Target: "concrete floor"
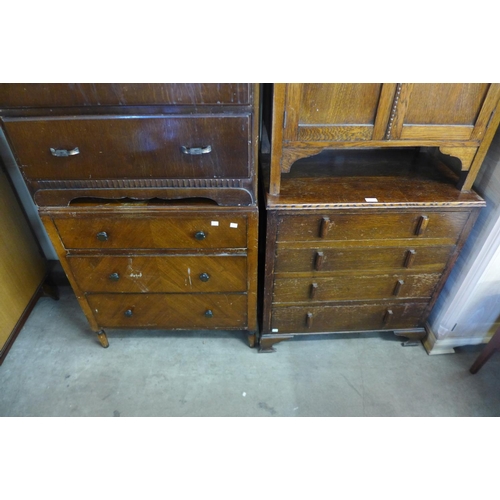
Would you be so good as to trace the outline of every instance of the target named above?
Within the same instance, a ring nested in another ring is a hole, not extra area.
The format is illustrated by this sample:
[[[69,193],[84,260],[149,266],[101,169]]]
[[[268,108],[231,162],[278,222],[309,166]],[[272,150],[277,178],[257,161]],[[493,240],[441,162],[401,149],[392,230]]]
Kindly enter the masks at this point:
[[[111,417],[164,416],[325,416],[500,416],[500,355],[495,356],[474,376],[468,370],[483,346],[459,348],[454,355],[428,356],[422,346],[402,348],[401,341],[389,333],[369,336],[351,335],[309,338],[299,337],[276,345],[277,353],[261,354],[246,345],[246,337],[240,333],[170,334],[159,331],[136,331],[108,330],[110,348],[102,349],[90,329],[70,288],[62,288],[60,301],[41,298],[0,369],[0,416],[107,416]]]

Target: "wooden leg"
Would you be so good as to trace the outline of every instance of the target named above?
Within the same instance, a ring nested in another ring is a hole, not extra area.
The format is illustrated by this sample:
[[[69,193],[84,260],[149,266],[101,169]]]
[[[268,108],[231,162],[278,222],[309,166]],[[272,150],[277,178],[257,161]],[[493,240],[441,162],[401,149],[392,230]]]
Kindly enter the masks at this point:
[[[255,348],[256,340],[256,334],[255,332],[253,333],[248,333],[247,335],[249,347],[253,348],[254,346]]]
[[[98,339],[102,346],[102,347],[106,348],[109,347],[109,344],[106,333],[105,334],[104,330],[100,330],[97,334]]]
[[[425,330],[418,330],[413,330],[415,331],[409,330],[410,331],[400,330],[395,330],[393,333],[397,336],[406,337],[408,340],[400,345],[404,346],[415,346],[420,345],[423,339],[425,338],[426,334]]]
[[[288,335],[290,336],[285,335],[277,337],[269,335],[263,335],[260,339],[259,353],[271,353],[276,351],[272,346],[276,343],[293,338],[293,335]]]
[[[477,373],[480,369],[490,358],[497,350],[500,350],[500,327],[495,333],[489,342],[486,346],[482,351],[471,367],[469,371],[473,374]]]

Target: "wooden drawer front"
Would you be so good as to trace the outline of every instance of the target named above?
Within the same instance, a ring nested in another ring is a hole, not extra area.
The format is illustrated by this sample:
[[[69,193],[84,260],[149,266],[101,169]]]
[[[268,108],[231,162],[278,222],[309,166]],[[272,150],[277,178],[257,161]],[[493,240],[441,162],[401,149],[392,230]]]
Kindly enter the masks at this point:
[[[426,211],[411,213],[363,214],[357,215],[340,215],[336,214],[314,215],[287,215],[279,218],[277,241],[330,241],[383,239],[404,238],[434,238],[445,239],[452,243],[456,241],[469,216],[469,211],[451,212],[427,212]]]
[[[185,293],[208,292],[245,292],[247,288],[246,256],[129,256],[79,257],[71,256],[67,259],[80,289],[89,292],[117,292],[140,293],[154,292]]]
[[[386,275],[366,276],[362,275],[342,276],[327,278],[284,278],[276,279],[274,286],[274,302],[305,302],[321,301],[362,300],[394,298],[404,299],[413,298],[430,298],[434,289],[440,278],[440,274],[431,274],[409,275],[402,274],[398,275]]]
[[[452,251],[454,250],[454,246],[411,247],[360,247],[336,249],[306,249],[282,248],[278,250],[275,272],[313,272],[355,270],[373,270],[377,271],[390,270],[402,270],[407,269],[432,272],[441,272],[444,268]]]
[[[92,249],[148,249],[167,248],[190,249],[223,248],[246,248],[246,217],[242,216],[213,215],[204,217],[178,217],[174,218],[160,217],[151,218],[141,217],[95,217],[91,218],[55,219],[55,223],[65,247],[69,249],[77,249],[81,248]]]
[[[71,180],[183,178],[209,179],[230,177],[245,178],[249,176],[250,115],[239,116],[203,117],[182,116],[170,117],[91,117],[40,119],[20,119],[6,120],[6,130],[25,177],[31,180]],[[78,148],[79,153],[68,156],[53,156],[51,149],[73,151]],[[209,152],[198,154],[186,154],[200,152],[200,147]]]
[[[405,303],[403,304],[375,304],[351,306],[326,306],[304,307],[274,307],[272,314],[272,329],[280,333],[334,332],[410,328],[419,327],[420,318],[427,304],[419,304]]]
[[[139,327],[180,329],[244,328],[247,324],[247,295],[238,294],[147,294],[97,294],[87,296],[89,304],[99,325],[106,327]]]
[[[175,104],[179,105],[202,104],[246,104],[250,102],[250,84],[221,83],[223,84],[189,83],[176,84],[170,83],[142,84],[67,84],[0,84],[0,107],[43,107],[109,105],[115,106]]]

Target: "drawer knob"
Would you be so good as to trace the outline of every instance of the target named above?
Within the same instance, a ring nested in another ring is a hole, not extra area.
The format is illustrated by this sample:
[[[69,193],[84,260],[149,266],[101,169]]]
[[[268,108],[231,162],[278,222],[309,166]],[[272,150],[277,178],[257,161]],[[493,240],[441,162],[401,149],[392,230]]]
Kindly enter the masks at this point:
[[[199,275],[199,279],[203,282],[205,282],[209,281],[210,277],[211,276],[207,273],[202,273]]]
[[[306,316],[306,326],[307,328],[311,328],[313,325],[313,314],[311,313],[307,313]]]
[[[209,311],[208,309],[205,313],[205,317],[210,318],[214,317],[213,316],[213,311],[209,309]]]
[[[205,239],[206,239],[206,234],[202,231],[197,231],[194,236],[196,240],[201,241]]]
[[[131,317],[133,315],[133,311],[130,309],[129,309],[125,311],[124,314],[127,317]]]
[[[184,146],[181,146],[181,150],[183,154],[190,155],[198,155],[207,154],[211,152],[212,150],[211,145],[207,145],[209,146],[201,147],[193,147],[189,148]]]
[[[80,152],[78,147],[75,147],[75,148],[71,150],[61,149],[50,148],[50,151],[53,156],[58,157],[66,157],[71,156],[78,155]]]
[[[108,235],[107,233],[103,231],[104,232],[98,232],[96,236],[99,241],[108,241]]]
[[[316,283],[312,283],[310,286],[309,298],[312,299],[313,299],[317,296],[316,295],[318,288],[318,284]]]
[[[118,281],[120,277],[118,273],[114,272],[109,275],[109,280],[114,281]]]
[[[384,326],[388,326],[390,323],[393,316],[393,312],[391,309],[387,309],[383,318],[383,324]]]

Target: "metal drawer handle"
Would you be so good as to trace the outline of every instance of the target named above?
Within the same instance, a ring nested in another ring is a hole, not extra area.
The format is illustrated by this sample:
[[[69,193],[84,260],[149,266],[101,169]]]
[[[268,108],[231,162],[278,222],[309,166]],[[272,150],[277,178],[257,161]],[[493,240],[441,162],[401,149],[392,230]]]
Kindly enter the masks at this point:
[[[97,235],[96,236],[99,241],[108,241],[108,234],[104,231],[97,233]]]
[[[110,279],[108,280],[114,281],[118,281],[120,278],[119,274],[115,272],[113,273],[111,273],[108,278]]]
[[[127,317],[131,317],[133,315],[133,311],[130,309],[129,309],[125,311],[124,314]]]
[[[199,275],[199,279],[203,282],[205,282],[209,281],[210,277],[211,276],[207,273],[202,273]]]
[[[196,240],[201,241],[207,238],[205,232],[201,231],[197,231],[194,236]]]
[[[198,155],[207,154],[211,152],[212,150],[211,145],[207,145],[209,146],[201,147],[194,147],[190,148],[183,146],[181,146],[181,150],[183,154],[192,155]]]
[[[209,309],[210,310],[208,310],[204,313],[205,315],[205,317],[209,318],[213,318],[213,311]]]
[[[66,157],[71,156],[78,155],[80,152],[78,147],[75,147],[75,148],[71,150],[61,149],[50,148],[50,151],[53,156],[58,157]]]

